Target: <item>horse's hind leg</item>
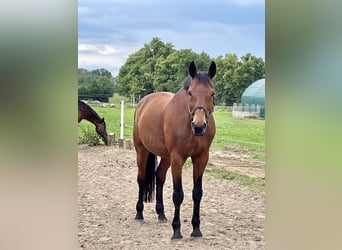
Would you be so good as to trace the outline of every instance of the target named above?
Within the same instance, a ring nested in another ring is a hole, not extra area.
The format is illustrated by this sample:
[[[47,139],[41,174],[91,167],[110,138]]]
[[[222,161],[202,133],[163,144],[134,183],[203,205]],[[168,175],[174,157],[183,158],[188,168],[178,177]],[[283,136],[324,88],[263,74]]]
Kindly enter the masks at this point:
[[[162,222],[167,221],[167,219],[164,212],[163,195],[163,184],[164,186],[167,171],[170,166],[170,159],[162,158],[161,159],[160,163],[156,172],[156,211],[158,215],[158,221]]]
[[[143,212],[144,206],[143,202],[145,197],[145,184],[146,168],[146,164],[149,152],[146,150],[140,150],[138,151],[137,152],[137,157],[138,173],[137,180],[139,188],[138,199],[136,206],[136,215],[135,219],[138,220],[143,220]]]

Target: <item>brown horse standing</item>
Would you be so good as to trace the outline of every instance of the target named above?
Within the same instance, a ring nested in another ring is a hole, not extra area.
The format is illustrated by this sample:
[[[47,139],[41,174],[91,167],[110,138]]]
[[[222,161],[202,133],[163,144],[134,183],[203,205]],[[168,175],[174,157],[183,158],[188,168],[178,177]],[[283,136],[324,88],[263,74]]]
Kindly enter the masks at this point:
[[[78,123],[83,119],[87,120],[95,125],[96,129],[96,131],[101,137],[105,144],[107,145],[107,137],[106,124],[104,120],[104,118],[100,118],[99,116],[90,106],[83,102],[79,100],[78,101]]]
[[[212,114],[214,107],[214,91],[213,78],[216,72],[216,64],[212,62],[207,73],[198,72],[194,62],[190,62],[189,75],[185,80],[184,87],[175,94],[166,92],[153,93],[144,97],[139,103],[135,112],[134,119],[133,138],[137,155],[139,195],[136,207],[136,219],[143,220],[143,202],[151,201],[154,188],[154,180],[156,176],[156,210],[159,221],[166,221],[163,202],[163,187],[167,171],[171,164],[173,183],[173,199],[175,210],[172,224],[173,230],[172,239],[182,238],[180,227],[180,207],[184,197],[182,185],[182,167],[187,158],[191,157],[193,165],[193,181],[194,185],[192,195],[194,205],[192,219],[193,231],[191,236],[196,237],[202,236],[200,229],[200,203],[202,196],[202,178],[209,156],[209,148],[215,135],[215,123]],[[162,157],[156,171],[156,155]]]

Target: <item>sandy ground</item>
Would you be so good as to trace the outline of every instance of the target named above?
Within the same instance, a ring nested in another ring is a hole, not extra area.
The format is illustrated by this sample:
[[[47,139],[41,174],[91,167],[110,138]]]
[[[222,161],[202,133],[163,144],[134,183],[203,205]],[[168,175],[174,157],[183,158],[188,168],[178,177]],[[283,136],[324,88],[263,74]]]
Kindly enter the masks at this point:
[[[264,228],[265,216],[265,194],[245,186],[241,186],[235,181],[220,180],[213,177],[206,172],[203,179],[203,195],[201,205],[201,224],[202,238],[192,238],[190,235],[192,231],[191,219],[193,206],[192,201],[192,167],[183,170],[183,178],[184,200],[181,207],[181,228],[183,239],[171,241],[172,231],[171,222],[173,218],[172,185],[171,174],[169,170],[164,188],[164,196],[165,214],[168,219],[167,223],[159,223],[155,211],[155,203],[145,203],[144,216],[144,222],[138,222],[134,220],[136,212],[135,207],[138,195],[138,186],[136,181],[137,169],[135,161],[135,151],[120,149],[116,146],[102,146],[90,147],[86,145],[78,145],[79,186],[78,191],[79,217],[79,249],[220,249],[265,249],[265,232]],[[265,165],[263,161],[252,160],[249,152],[236,146],[223,150],[211,150],[209,162],[212,166],[224,167],[236,172],[257,178],[265,179]]]

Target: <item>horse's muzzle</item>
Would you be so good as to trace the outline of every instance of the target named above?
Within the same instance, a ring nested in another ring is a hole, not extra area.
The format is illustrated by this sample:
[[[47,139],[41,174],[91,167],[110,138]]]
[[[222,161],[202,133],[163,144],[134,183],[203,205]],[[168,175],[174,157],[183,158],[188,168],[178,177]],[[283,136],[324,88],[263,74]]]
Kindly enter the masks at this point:
[[[203,105],[198,105],[200,106],[196,106],[192,111],[189,110],[191,122],[191,126],[193,133],[197,136],[202,136],[205,134],[207,127],[208,117],[209,115],[207,111]]]
[[[207,127],[207,123],[204,123],[200,125],[199,126],[194,123],[196,122],[191,122],[191,126],[193,133],[197,136],[203,136],[205,134]]]

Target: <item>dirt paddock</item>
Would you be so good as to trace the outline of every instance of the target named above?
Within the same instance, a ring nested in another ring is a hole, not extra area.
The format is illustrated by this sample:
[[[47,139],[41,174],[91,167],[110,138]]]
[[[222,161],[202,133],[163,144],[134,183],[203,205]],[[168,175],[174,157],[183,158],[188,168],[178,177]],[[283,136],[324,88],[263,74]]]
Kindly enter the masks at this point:
[[[136,181],[137,169],[135,159],[135,151],[120,149],[116,146],[102,146],[90,147],[86,145],[78,145],[78,172],[79,183],[78,192],[79,220],[78,225],[79,233],[79,249],[231,249],[265,249],[265,233],[264,229],[265,213],[265,192],[258,192],[246,186],[242,186],[235,181],[221,180],[214,178],[206,172],[203,178],[203,195],[201,205],[201,224],[202,238],[194,238],[190,237],[192,230],[191,219],[193,206],[192,201],[192,168],[184,168],[183,173],[184,200],[181,206],[181,228],[183,239],[171,241],[172,223],[174,209],[172,198],[172,182],[170,170],[168,173],[164,188],[164,196],[165,214],[168,219],[167,223],[158,223],[155,208],[155,203],[144,203],[144,222],[135,221],[135,207],[138,195],[138,186]],[[232,147],[226,150],[211,150],[209,162],[212,166],[224,167],[233,171],[256,178],[265,178],[264,162],[251,160],[249,152],[238,147]]]

